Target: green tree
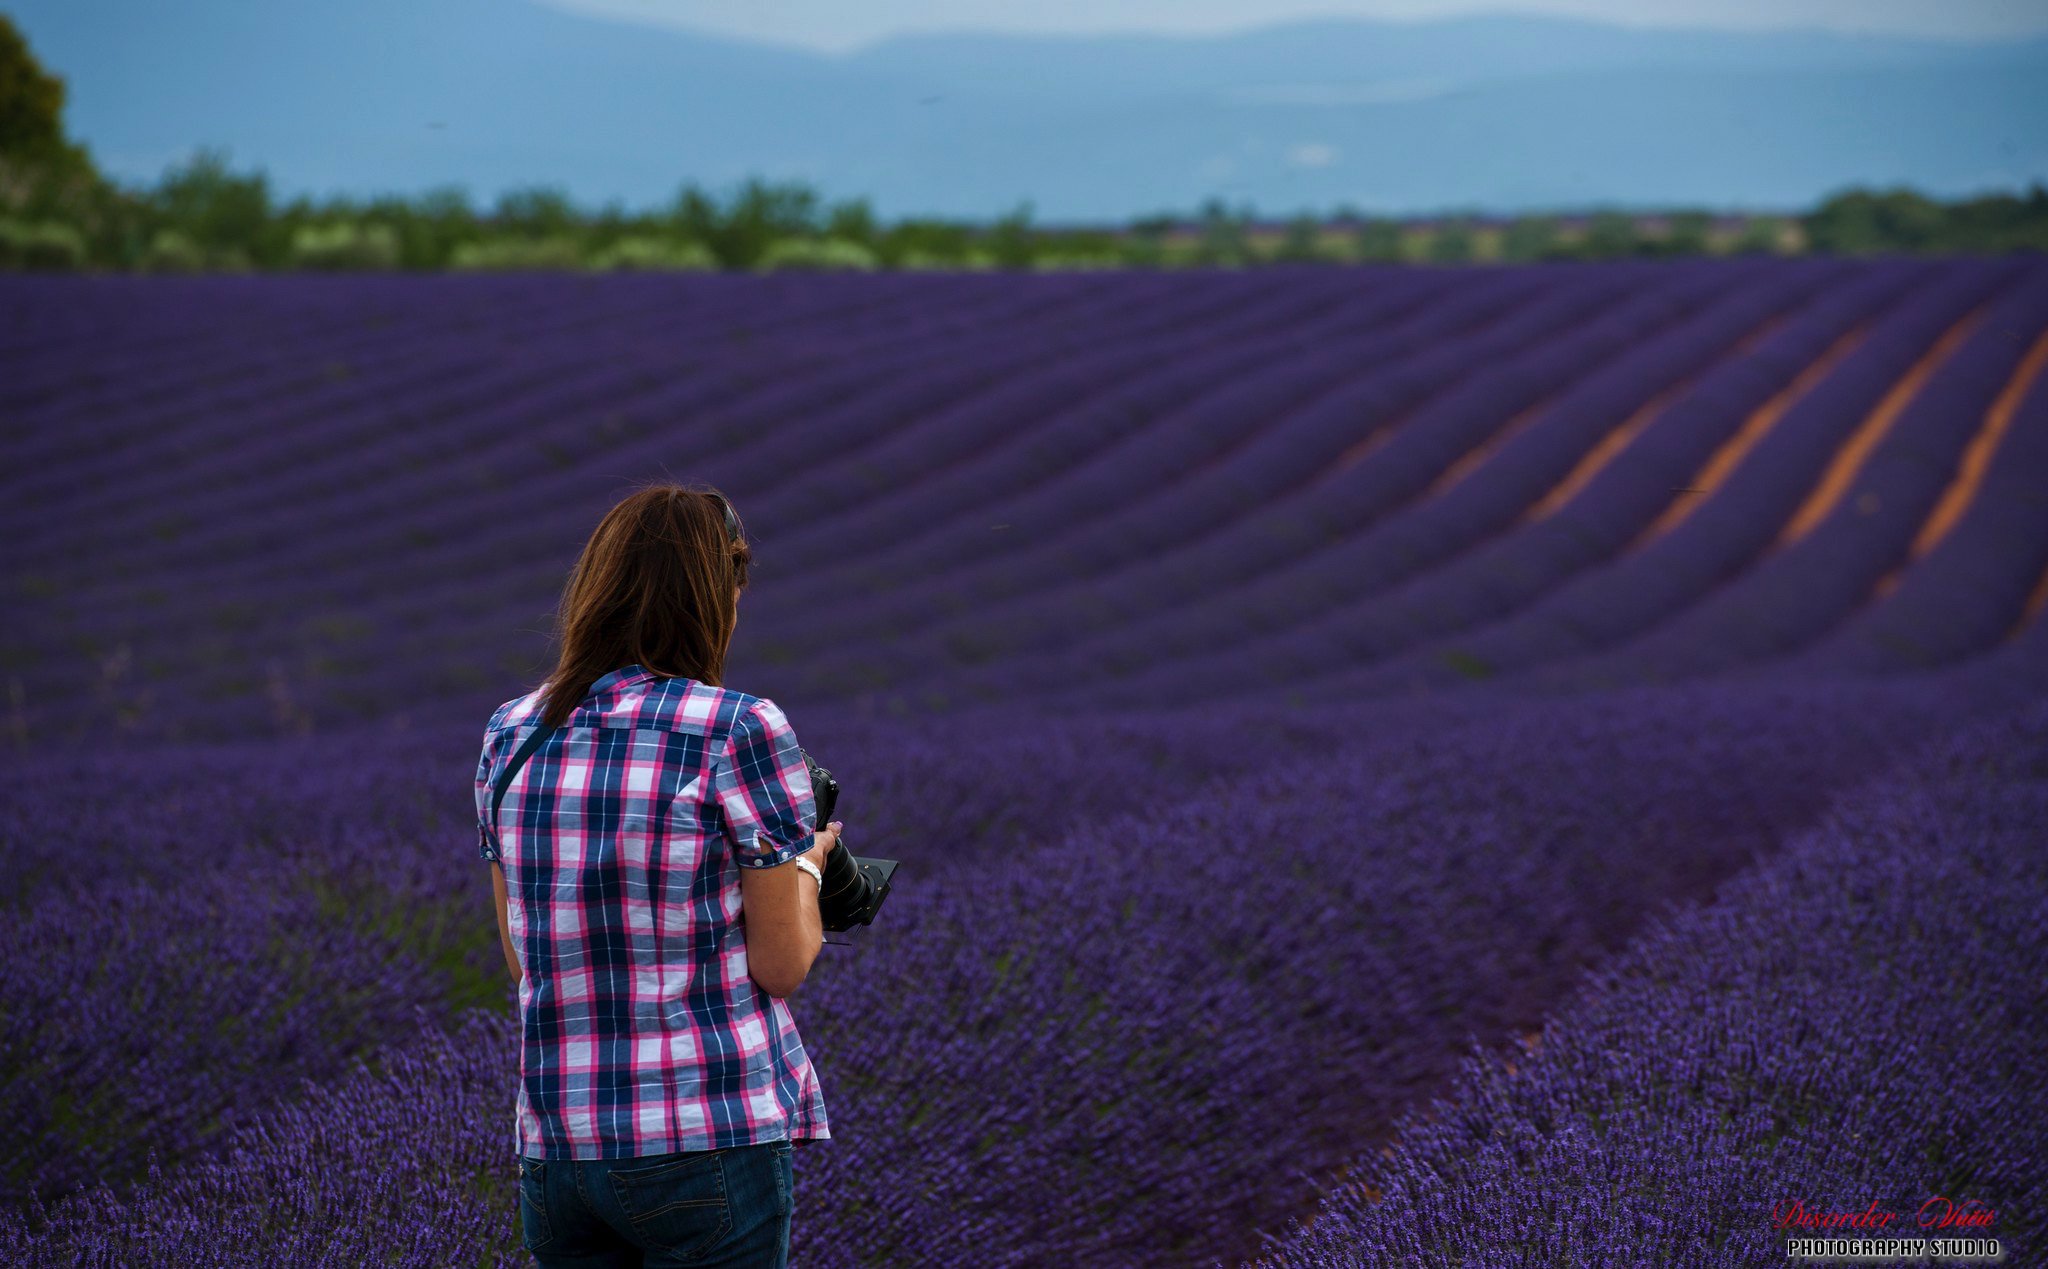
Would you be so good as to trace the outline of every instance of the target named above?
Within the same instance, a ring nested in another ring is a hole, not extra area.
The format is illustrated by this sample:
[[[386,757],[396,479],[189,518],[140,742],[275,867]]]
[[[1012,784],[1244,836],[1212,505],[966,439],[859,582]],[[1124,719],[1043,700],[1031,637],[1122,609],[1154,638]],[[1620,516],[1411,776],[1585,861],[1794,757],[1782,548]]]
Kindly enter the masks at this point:
[[[1211,198],[1202,206],[1198,219],[1200,234],[1194,258],[1197,264],[1207,266],[1235,266],[1250,263],[1253,257],[1247,233],[1250,211],[1231,212],[1220,199]]]
[[[226,152],[203,148],[189,162],[169,168],[150,199],[160,219],[160,226],[200,248],[210,266],[282,265],[289,259],[290,237],[272,222],[272,204],[267,176],[260,171],[240,175],[230,168]]]
[[[1833,254],[1861,254],[1890,251],[1925,251],[1941,246],[1945,231],[1943,207],[1906,187],[1877,192],[1858,188],[1831,196],[1802,220],[1812,249]]]
[[[90,262],[125,264],[140,254],[150,231],[148,212],[139,199],[106,182],[95,169],[86,151],[66,138],[62,118],[66,95],[64,81],[41,66],[13,21],[0,14],[0,221],[12,225],[8,256],[19,267],[75,267]]]
[[[0,155],[16,162],[73,166],[85,164],[85,154],[66,139],[61,119],[67,90],[61,78],[48,72],[37,60],[13,20],[0,13]]]
[[[965,266],[972,262],[975,256],[972,234],[967,226],[938,219],[914,218],[897,222],[879,237],[877,255],[887,267]]]
[[[1428,259],[1435,263],[1466,263],[1472,261],[1474,254],[1474,237],[1469,221],[1463,218],[1451,218],[1438,221],[1431,231],[1428,246]]]
[[[715,198],[700,189],[693,183],[686,183],[676,197],[669,218],[672,225],[682,236],[709,245],[722,228],[723,218]]]
[[[1328,259],[1321,245],[1322,223],[1313,215],[1303,214],[1290,219],[1285,234],[1274,255],[1275,261],[1283,263],[1317,263]]]
[[[412,198],[385,196],[372,201],[364,210],[364,219],[390,227],[397,234],[399,246],[399,266],[411,270],[435,270],[447,268],[459,247],[481,241],[484,231],[467,191],[458,186],[440,186]]]
[[[1593,259],[1610,259],[1634,254],[1637,246],[1637,232],[1634,220],[1625,214],[1614,211],[1600,211],[1588,218],[1584,234],[1579,245],[1579,254]]]
[[[1177,223],[1171,214],[1155,214],[1134,219],[1129,225],[1119,244],[1119,257],[1127,267],[1158,268],[1166,264],[1166,241]]]
[[[1675,255],[1704,255],[1711,250],[1710,233],[1713,219],[1708,213],[1699,211],[1683,211],[1669,216],[1669,229],[1664,242],[1665,253]]]
[[[533,186],[504,192],[498,199],[492,214],[493,225],[500,231],[527,238],[560,238],[577,236],[585,221],[565,190],[555,186]]]
[[[724,204],[692,185],[686,185],[677,198],[670,220],[685,237],[705,244],[726,268],[753,269],[772,244],[787,239],[816,237],[819,226],[819,197],[813,188],[800,182],[777,183],[751,177]]]
[[[1361,261],[1391,263],[1404,259],[1402,230],[1399,223],[1391,219],[1374,217],[1361,220],[1354,233],[1354,255]]]
[[[707,244],[730,267],[754,267],[771,244],[782,239],[814,236],[817,229],[819,202],[816,192],[807,185],[795,182],[777,183],[752,178],[744,183],[727,207],[721,235]]]
[[[825,233],[828,238],[857,243],[873,248],[879,236],[879,227],[871,205],[866,198],[838,202],[830,210],[825,221]]]
[[[1549,215],[1523,215],[1513,219],[1502,234],[1501,257],[1512,262],[1529,262],[1557,258],[1562,252],[1557,217]]]
[[[1010,269],[1030,269],[1038,252],[1037,236],[1031,228],[1032,206],[1027,201],[996,221],[987,236],[986,249],[999,267]]]
[[[584,236],[586,249],[595,255],[608,249],[617,242],[633,234],[638,220],[617,197],[603,204],[594,217],[585,218],[580,227]]]
[[[1733,250],[1738,254],[1753,255],[1777,254],[1781,249],[1781,237],[1783,226],[1778,218],[1769,216],[1751,216],[1745,220],[1742,230],[1733,246]]]
[[[1033,261],[1033,268],[1112,268],[1122,263],[1122,242],[1117,234],[1108,230],[1079,228],[1067,230],[1056,234],[1040,233],[1037,252]]]
[[[2037,182],[2031,186],[2024,197],[2008,194],[1982,196],[1947,205],[1939,249],[1977,252],[2048,251],[2048,189]]]
[[[1865,190],[1853,189],[1829,197],[1803,219],[1809,241],[1817,251],[1832,253],[1854,254],[1880,251],[1884,245],[1878,219],[1875,196]]]

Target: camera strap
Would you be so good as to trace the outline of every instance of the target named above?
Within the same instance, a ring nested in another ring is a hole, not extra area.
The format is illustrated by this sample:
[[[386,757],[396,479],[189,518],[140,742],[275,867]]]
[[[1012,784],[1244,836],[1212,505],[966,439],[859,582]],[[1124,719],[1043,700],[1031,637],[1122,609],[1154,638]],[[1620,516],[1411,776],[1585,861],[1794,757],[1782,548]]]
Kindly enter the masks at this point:
[[[543,742],[558,729],[552,726],[543,725],[536,728],[521,745],[496,783],[490,812],[490,826],[494,843],[497,837],[496,826],[498,813],[513,777],[538,747]]]

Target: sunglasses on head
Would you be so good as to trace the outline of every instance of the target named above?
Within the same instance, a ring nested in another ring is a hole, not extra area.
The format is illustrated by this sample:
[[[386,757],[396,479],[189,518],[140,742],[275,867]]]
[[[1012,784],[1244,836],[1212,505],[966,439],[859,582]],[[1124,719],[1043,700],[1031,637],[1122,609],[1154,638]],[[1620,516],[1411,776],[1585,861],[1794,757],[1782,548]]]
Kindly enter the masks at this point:
[[[722,511],[725,529],[731,543],[737,545],[742,539],[741,525],[734,511],[727,500],[720,494],[713,492],[707,494]]]

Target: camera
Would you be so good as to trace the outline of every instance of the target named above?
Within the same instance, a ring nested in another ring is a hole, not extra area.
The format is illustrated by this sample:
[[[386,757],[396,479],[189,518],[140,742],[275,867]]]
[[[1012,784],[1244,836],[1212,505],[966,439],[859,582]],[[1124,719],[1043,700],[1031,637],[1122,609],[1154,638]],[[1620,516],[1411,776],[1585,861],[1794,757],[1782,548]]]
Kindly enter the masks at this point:
[[[898,861],[873,858],[859,859],[844,845],[836,845],[827,855],[819,901],[823,929],[836,932],[871,924],[888,893]],[[819,811],[812,831],[822,831],[830,821],[837,800],[838,787],[830,772],[816,763],[800,746]]]

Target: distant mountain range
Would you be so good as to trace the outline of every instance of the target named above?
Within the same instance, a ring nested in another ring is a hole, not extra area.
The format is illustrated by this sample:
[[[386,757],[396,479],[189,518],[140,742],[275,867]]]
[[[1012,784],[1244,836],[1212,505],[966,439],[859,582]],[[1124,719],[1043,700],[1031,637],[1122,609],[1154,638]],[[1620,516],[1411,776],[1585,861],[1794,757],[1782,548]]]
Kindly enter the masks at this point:
[[[1502,16],[1419,23],[1324,21],[1211,38],[946,36],[898,38],[843,57],[603,20],[520,0],[363,0],[324,6],[221,0],[109,5],[36,0],[8,7],[42,60],[71,84],[70,128],[114,174],[143,181],[206,143],[268,170],[285,193],[412,191],[455,182],[486,198],[507,187],[553,182],[591,203],[665,201],[686,179],[719,188],[750,174],[810,180],[831,197],[868,195],[883,214],[997,215],[1028,199],[1040,220],[1120,219],[1220,198],[1271,213],[1351,205],[1368,212],[1680,205],[1794,209],[1848,184],[1909,184],[1945,197],[2048,180],[2048,39],[1985,45],[1805,32],[1724,33]]]

